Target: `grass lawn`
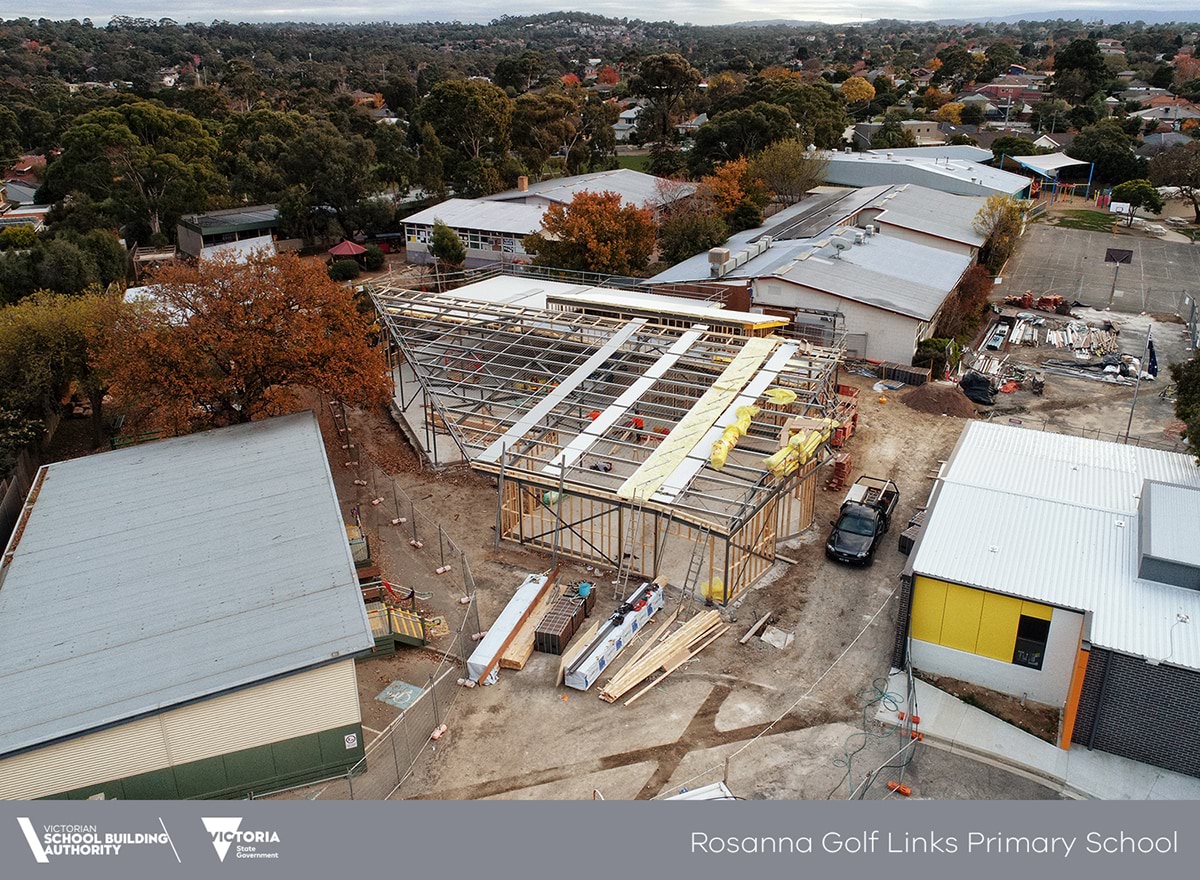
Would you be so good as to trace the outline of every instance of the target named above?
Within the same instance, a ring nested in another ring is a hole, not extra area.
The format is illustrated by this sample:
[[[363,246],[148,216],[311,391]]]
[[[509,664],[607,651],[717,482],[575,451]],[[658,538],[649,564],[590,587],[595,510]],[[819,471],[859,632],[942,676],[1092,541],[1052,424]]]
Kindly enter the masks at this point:
[[[1049,219],[1053,220],[1055,225],[1065,228],[1102,232],[1110,232],[1115,219],[1113,215],[1087,210],[1068,210],[1059,214],[1053,215]]]
[[[619,167],[633,170],[641,172],[646,172],[648,163],[650,158],[648,154],[635,155],[621,154],[617,157]]]

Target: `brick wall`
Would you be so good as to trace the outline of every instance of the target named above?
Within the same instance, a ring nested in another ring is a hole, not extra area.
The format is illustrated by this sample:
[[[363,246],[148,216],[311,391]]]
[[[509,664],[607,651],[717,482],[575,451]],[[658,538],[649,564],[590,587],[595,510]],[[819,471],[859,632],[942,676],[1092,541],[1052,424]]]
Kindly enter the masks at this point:
[[[907,638],[911,611],[913,582],[913,574],[901,574],[901,585],[899,607],[897,617],[896,632],[891,663],[892,667],[897,669],[904,668],[907,660]]]
[[[1200,777],[1200,673],[1165,665],[1153,666],[1141,660],[1100,648],[1092,648],[1072,739],[1075,744],[1087,746],[1095,727],[1094,748],[1177,772]]]

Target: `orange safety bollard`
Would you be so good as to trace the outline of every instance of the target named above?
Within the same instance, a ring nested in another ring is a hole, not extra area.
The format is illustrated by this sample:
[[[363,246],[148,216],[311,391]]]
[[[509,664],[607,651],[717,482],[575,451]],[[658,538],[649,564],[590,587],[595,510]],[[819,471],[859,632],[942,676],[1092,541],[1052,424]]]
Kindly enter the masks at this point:
[[[907,797],[911,795],[911,788],[898,782],[893,780],[888,782],[886,787],[890,791],[895,792],[903,796]]]

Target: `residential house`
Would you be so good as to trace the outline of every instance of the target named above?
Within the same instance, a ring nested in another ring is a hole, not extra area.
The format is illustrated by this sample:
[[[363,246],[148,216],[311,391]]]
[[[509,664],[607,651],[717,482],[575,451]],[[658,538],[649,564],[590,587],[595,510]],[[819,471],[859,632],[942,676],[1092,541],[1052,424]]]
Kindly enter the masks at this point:
[[[176,231],[178,248],[183,254],[196,258],[213,255],[215,249],[237,244],[237,251],[244,253],[247,248],[274,250],[274,238],[280,222],[278,206],[274,205],[259,205],[188,215],[180,218]]]

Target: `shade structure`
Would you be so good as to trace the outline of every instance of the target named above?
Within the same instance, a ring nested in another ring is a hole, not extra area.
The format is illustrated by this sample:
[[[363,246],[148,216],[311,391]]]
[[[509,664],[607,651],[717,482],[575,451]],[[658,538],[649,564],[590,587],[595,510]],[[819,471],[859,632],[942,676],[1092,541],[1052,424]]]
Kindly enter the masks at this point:
[[[348,240],[344,240],[328,250],[329,254],[335,256],[344,256],[353,257],[358,256],[366,252],[366,248]]]

